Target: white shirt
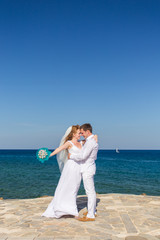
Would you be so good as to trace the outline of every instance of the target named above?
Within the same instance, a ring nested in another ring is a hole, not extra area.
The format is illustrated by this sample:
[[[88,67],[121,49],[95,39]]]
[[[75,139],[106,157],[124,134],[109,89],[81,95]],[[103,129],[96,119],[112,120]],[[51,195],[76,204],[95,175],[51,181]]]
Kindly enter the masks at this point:
[[[86,142],[83,147],[81,152],[78,154],[71,154],[70,159],[74,159],[72,160],[80,162],[81,168],[81,172],[88,172],[92,174],[95,174],[96,169],[95,162],[96,158],[97,160],[98,145],[94,138],[93,139],[93,135],[90,135],[86,140]]]

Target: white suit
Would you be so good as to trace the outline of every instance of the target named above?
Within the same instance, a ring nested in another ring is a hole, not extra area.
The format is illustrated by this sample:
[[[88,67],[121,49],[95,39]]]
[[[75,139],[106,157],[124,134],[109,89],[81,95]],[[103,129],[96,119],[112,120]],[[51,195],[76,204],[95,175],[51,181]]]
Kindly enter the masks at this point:
[[[84,186],[86,193],[88,197],[88,212],[87,217],[90,218],[95,218],[96,204],[96,194],[94,184],[94,175],[96,171],[96,169],[95,160],[97,159],[98,145],[94,138],[93,139],[93,135],[92,135],[87,138],[82,150],[79,154],[71,154],[70,159],[80,162],[80,166],[81,172],[83,179]]]

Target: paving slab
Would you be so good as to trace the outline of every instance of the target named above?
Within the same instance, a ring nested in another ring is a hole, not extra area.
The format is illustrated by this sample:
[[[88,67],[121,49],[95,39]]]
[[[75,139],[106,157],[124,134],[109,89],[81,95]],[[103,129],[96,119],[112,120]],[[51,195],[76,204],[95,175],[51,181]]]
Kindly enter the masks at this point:
[[[97,216],[95,222],[80,222],[76,220],[71,216],[66,216],[59,219],[41,217],[41,216],[53,198],[52,196],[33,199],[24,199],[0,200],[0,240],[59,240],[63,239],[86,240],[100,240],[98,239],[107,240],[160,240],[160,197],[158,196],[137,195],[125,194],[97,194]],[[86,210],[87,204],[87,198],[85,195],[77,196],[77,203],[79,211],[81,217]]]

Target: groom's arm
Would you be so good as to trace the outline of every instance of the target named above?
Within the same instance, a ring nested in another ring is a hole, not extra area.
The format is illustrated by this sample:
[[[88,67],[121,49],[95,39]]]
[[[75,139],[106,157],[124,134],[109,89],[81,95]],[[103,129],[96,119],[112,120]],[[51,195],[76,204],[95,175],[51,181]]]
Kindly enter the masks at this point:
[[[76,161],[79,161],[86,160],[89,156],[94,148],[98,146],[98,145],[95,141],[94,139],[93,141],[91,141],[87,142],[81,152],[82,153],[76,154],[72,154],[70,155],[70,159],[72,159]]]

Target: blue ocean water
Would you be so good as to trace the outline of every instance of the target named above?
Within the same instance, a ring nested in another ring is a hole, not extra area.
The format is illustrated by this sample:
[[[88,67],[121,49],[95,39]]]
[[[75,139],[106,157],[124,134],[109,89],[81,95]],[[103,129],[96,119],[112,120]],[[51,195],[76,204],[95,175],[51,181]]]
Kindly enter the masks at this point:
[[[96,162],[97,169],[95,177],[95,187],[97,193],[116,193],[139,194],[145,193],[148,195],[153,195],[160,196],[160,150],[121,150],[120,153],[116,153],[115,150],[99,150]],[[0,196],[5,199],[26,198],[34,198],[46,195],[53,195],[57,185],[60,175],[59,169],[55,156],[50,159],[43,164],[36,159],[36,150],[0,150]],[[78,194],[85,194],[82,183]]]

